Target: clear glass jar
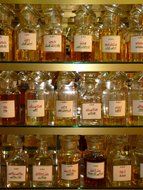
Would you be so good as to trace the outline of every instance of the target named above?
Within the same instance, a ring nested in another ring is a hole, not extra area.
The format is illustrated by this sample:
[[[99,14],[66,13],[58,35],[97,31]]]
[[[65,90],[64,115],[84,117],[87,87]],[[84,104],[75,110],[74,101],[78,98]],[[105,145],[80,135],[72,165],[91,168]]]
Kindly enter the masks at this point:
[[[39,28],[38,21],[39,15],[36,9],[35,9],[30,5],[26,5],[21,9],[19,17],[20,21],[20,23],[16,26],[15,31],[15,60],[18,61],[27,61],[25,62],[32,61],[38,61],[39,59],[39,50],[40,46],[39,41]]]
[[[87,149],[84,153],[84,164],[85,168],[84,177],[84,187],[89,188],[105,188],[106,186],[106,154],[105,141],[105,137],[96,135],[97,136],[92,135],[90,136],[86,136],[87,145]]]
[[[78,136],[68,135],[66,136],[61,136],[60,140],[61,144],[61,150],[59,151],[58,158],[58,185],[59,187],[68,188],[76,188],[80,187],[80,159],[81,155],[80,152],[77,147],[78,147]]]

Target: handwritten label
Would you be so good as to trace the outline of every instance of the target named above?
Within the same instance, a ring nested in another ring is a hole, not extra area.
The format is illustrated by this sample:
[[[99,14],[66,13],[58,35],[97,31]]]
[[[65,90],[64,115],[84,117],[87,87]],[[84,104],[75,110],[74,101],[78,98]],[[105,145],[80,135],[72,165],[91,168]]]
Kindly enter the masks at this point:
[[[74,51],[77,52],[92,52],[92,36],[90,35],[75,35],[74,38]]]
[[[85,119],[101,119],[101,103],[84,103],[86,104],[82,104],[82,118]]]
[[[68,165],[62,164],[61,169],[62,170],[61,173],[61,178],[65,180],[73,180],[78,179],[78,175],[79,173],[78,168],[78,164]]]
[[[119,166],[113,166],[113,181],[130,181],[131,179],[131,165],[123,165]]]
[[[133,100],[133,115],[138,116],[143,116],[143,100]]]
[[[86,174],[88,178],[96,179],[100,179],[104,178],[105,164],[104,162],[98,163],[87,162],[87,169]]]
[[[18,38],[19,42],[18,40],[19,44],[19,49],[26,50],[36,50],[36,33],[28,33],[23,32],[19,33],[19,40]]]
[[[103,36],[102,39],[102,52],[109,53],[120,53],[120,36]]]
[[[11,100],[7,101],[0,101],[0,117],[3,118],[14,118],[15,116],[15,101],[14,100]]]
[[[52,181],[52,166],[33,166],[33,181]]]
[[[1,35],[0,36],[0,52],[9,52],[9,36]]]
[[[143,53],[143,36],[135,36],[131,37],[131,52],[134,53]]]
[[[33,117],[44,117],[45,115],[45,107],[44,100],[27,100],[27,106],[28,116]]]
[[[73,101],[56,101],[56,115],[57,117],[72,118],[73,116]]]
[[[125,116],[125,101],[124,100],[122,101],[109,101],[109,116]]]
[[[45,35],[44,38],[44,51],[53,52],[61,52],[62,50],[62,36],[60,35]]]
[[[22,182],[26,181],[26,166],[9,166],[8,164],[7,169],[7,181],[16,182]]]

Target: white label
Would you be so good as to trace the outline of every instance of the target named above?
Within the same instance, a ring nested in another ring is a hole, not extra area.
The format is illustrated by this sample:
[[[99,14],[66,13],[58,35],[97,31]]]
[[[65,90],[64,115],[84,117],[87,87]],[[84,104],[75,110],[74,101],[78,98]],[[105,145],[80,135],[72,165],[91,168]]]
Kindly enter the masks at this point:
[[[33,181],[52,181],[52,166],[33,166]]]
[[[104,178],[104,173],[105,163],[104,162],[100,163],[97,163],[87,162],[87,169],[86,174],[88,178],[96,179],[100,179]]]
[[[65,180],[73,180],[78,179],[78,164],[68,165],[62,164],[61,169],[62,169],[61,174],[61,178]]]
[[[136,37],[131,37],[131,52],[134,53],[143,53],[143,36],[134,36]]]
[[[0,36],[0,52],[9,52],[9,36],[1,35]]]
[[[140,163],[140,178],[143,178],[143,163]]]
[[[62,36],[60,35],[48,35],[44,36],[44,51],[53,52],[61,52],[62,50]]]
[[[130,181],[131,179],[131,165],[123,165],[119,166],[113,166],[113,181]]]
[[[45,115],[45,111],[44,100],[27,100],[27,106],[28,116],[33,117],[44,117]]]
[[[21,32],[19,35],[19,49],[26,50],[36,50],[36,33],[27,33]]]
[[[125,101],[124,100],[122,101],[109,101],[109,116],[125,116]]]
[[[87,104],[82,104],[82,115],[83,119],[101,119],[101,103],[85,103]]]
[[[102,52],[113,53],[120,53],[120,36],[103,36],[102,39]]]
[[[133,115],[139,116],[143,116],[143,100],[133,100]]]
[[[11,100],[7,101],[0,101],[0,117],[3,118],[14,118],[15,116],[15,101],[14,100]]]
[[[74,38],[74,51],[77,52],[92,52],[92,36],[90,35],[75,35]]]
[[[72,118],[73,116],[73,101],[56,101],[56,115],[57,117]]]
[[[26,179],[26,166],[7,166],[7,181],[9,181],[13,182],[11,181],[16,182],[22,182],[23,180],[23,183]]]

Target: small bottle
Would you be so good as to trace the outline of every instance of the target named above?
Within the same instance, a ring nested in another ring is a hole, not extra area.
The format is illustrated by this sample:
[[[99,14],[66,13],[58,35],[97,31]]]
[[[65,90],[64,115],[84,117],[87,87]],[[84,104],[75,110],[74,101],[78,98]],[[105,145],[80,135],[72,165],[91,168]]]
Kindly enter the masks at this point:
[[[80,6],[76,13],[75,22],[76,27],[73,34],[73,39],[71,42],[71,59],[72,61],[93,62],[94,60],[95,47],[94,30],[94,21],[96,17],[96,16],[89,5],[84,5]]]
[[[112,139],[112,149],[109,150],[111,150],[108,154],[108,161],[107,165],[109,178],[109,187],[116,188],[128,188],[132,186],[132,174],[133,172],[132,167],[132,163],[131,152],[128,141],[128,136],[114,136]]]
[[[105,188],[106,186],[106,153],[105,144],[105,140],[104,136],[96,136],[92,135],[90,136],[86,136],[87,145],[87,149],[84,153],[84,163],[85,167],[84,174],[84,187],[89,188]]]
[[[15,72],[7,71],[3,71],[1,74],[1,81],[0,98],[0,116],[2,124],[3,125],[18,125],[20,122],[20,100],[21,94],[17,87],[17,82],[15,78],[13,77],[17,74]]]
[[[15,60],[18,61],[27,61],[25,62],[32,61],[38,61],[39,59],[39,48],[40,46],[38,41],[39,39],[39,32],[38,19],[39,15],[35,9],[30,5],[26,5],[20,12],[20,17],[19,15],[20,21],[20,23],[16,26],[15,31]]]
[[[56,93],[55,111],[55,125],[72,126],[77,125],[77,89],[75,83],[73,74],[70,72],[61,72],[60,74],[59,72],[58,83]]]
[[[0,24],[1,22],[0,27],[0,61],[13,61],[14,56],[13,45],[14,47],[13,40],[13,29],[11,25],[12,18],[14,17],[14,13],[12,9],[11,11],[6,5],[2,4],[0,4]]]
[[[22,139],[20,136],[16,136],[15,139],[15,150],[13,155],[7,161],[7,187],[10,188],[22,188],[27,187],[27,186],[28,180],[27,182],[28,176],[27,158],[27,157],[23,150],[23,146]]]
[[[60,9],[61,8],[53,6],[55,7],[44,10],[45,24],[43,28],[43,33],[41,37],[40,36],[41,44],[41,49],[40,60],[43,61],[48,61],[52,62],[59,61],[63,62],[65,60],[66,54],[66,39],[63,32],[62,21],[62,15],[60,11]]]
[[[86,73],[85,76],[85,83],[84,85],[85,91],[82,95],[80,91],[79,92],[79,103],[81,108],[80,125],[102,125],[102,120],[101,107],[102,109],[101,100],[101,91],[98,90],[100,89],[96,89],[95,74],[96,73]]]
[[[53,169],[53,164],[52,155],[48,152],[47,148],[48,144],[48,138],[47,138],[43,136],[41,137],[40,138],[40,145],[36,155],[35,154],[32,168],[32,178],[31,187],[52,187],[53,183],[53,174],[54,176]]]
[[[66,136],[61,136],[61,150],[59,151],[58,158],[58,185],[59,187],[72,188],[76,188],[80,186],[80,159],[81,155],[80,152],[77,147],[78,145],[78,136],[68,135]]]
[[[31,80],[29,83],[29,88],[25,93],[25,110],[26,108],[25,117],[25,121],[26,125],[47,125],[48,123],[48,119],[46,103],[46,95],[45,84],[43,76],[43,73],[40,71],[35,72],[31,73]]]

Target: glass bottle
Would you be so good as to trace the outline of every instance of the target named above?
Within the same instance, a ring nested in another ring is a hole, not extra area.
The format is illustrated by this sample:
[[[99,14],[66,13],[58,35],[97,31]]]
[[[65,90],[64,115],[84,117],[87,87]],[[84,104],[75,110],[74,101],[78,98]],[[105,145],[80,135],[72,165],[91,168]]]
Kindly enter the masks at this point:
[[[83,5],[81,6],[80,6],[76,13],[75,22],[76,27],[73,34],[73,38],[71,42],[71,61],[93,62],[94,60],[95,45],[94,32],[94,21],[96,17],[96,16],[89,5]]]
[[[103,91],[102,96],[102,101],[103,119],[103,125],[122,125],[126,125],[126,96],[127,90],[123,82],[126,77],[122,72],[117,73],[119,72],[111,74],[110,79],[109,77],[106,83],[106,89]]]
[[[29,83],[29,88],[25,93],[25,105],[26,109],[25,114],[25,121],[26,125],[47,125],[48,123],[47,107],[46,102],[46,94],[44,78],[43,73],[40,71],[36,71],[38,72],[32,72],[31,75],[31,79]]]
[[[62,62],[65,60],[66,54],[66,39],[63,32],[62,23],[62,16],[60,10],[60,8],[55,6],[52,8],[46,9],[44,13],[45,21],[45,25],[43,28],[43,33],[40,40],[41,40],[41,49],[40,60],[43,61],[48,61],[53,62],[57,61]]]
[[[55,111],[55,125],[72,126],[77,125],[77,91],[74,79],[74,75],[70,72],[60,72],[59,74],[57,87],[56,94]]]
[[[84,153],[84,163],[85,167],[84,178],[84,187],[89,188],[101,188],[106,187],[106,156],[105,141],[105,137],[103,136],[96,136],[92,135],[90,136],[86,136],[87,145],[87,149]]]
[[[124,136],[113,136],[112,141],[112,148],[110,148],[110,152],[108,154],[108,161],[107,165],[109,178],[109,187],[120,188],[127,188],[131,187],[132,183],[132,163],[131,152],[128,141],[128,136],[126,136],[122,135]]]
[[[6,186],[6,161],[3,154],[2,145],[2,136],[0,136],[0,188],[5,188]]]
[[[35,157],[34,155],[34,162],[32,168],[32,182],[31,187],[52,187],[53,185],[53,174],[54,176],[53,169],[53,161],[52,156],[48,150],[48,138],[47,138],[43,136],[41,137],[40,138],[40,145],[37,153]]]
[[[78,143],[78,136],[68,135],[66,136],[61,136],[60,141],[61,139],[61,150],[59,151],[58,158],[58,185],[59,187],[72,188],[76,188],[80,186],[80,152],[77,147],[78,146],[77,141]]]
[[[39,46],[40,48],[39,41],[39,30],[38,19],[39,15],[35,9],[30,5],[26,5],[21,9],[19,17],[20,21],[20,23],[16,26],[15,31],[15,60],[18,61],[27,61],[25,62],[32,61],[38,61],[39,59]]]
[[[106,5],[104,6],[105,10],[105,12],[102,18],[103,22],[103,24],[100,35],[100,44],[101,50],[100,48],[101,53],[101,57],[100,55],[101,61],[107,62],[118,61],[123,61],[124,59],[124,52],[123,52],[125,48],[123,46],[124,42],[123,37],[124,32],[124,28],[121,27],[120,18],[120,12],[119,5],[115,4],[111,4],[113,5]]]
[[[13,77],[17,74],[15,72],[7,71],[3,71],[1,74],[1,81],[0,98],[0,116],[2,124],[3,125],[18,125],[20,122],[20,98],[21,94],[17,87],[17,82],[15,78]]]
[[[0,61],[13,61],[14,56],[13,39],[13,29],[11,25],[12,16],[13,18],[14,16],[14,12],[7,7],[6,5],[2,4],[0,4]]]
[[[28,180],[27,182],[28,176],[27,158],[27,157],[23,150],[23,146],[22,139],[20,136],[16,136],[15,139],[15,150],[13,155],[7,161],[7,187],[10,188],[23,188],[27,186]]]
[[[79,103],[81,108],[80,125],[102,125],[102,121],[101,106],[102,108],[101,101],[101,91],[98,90],[100,89],[96,89],[95,74],[96,73],[86,73],[85,76],[85,91],[82,95],[80,91],[79,92]]]

